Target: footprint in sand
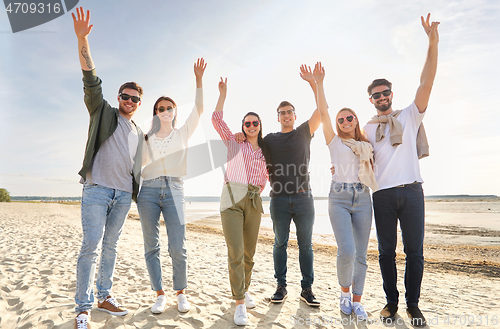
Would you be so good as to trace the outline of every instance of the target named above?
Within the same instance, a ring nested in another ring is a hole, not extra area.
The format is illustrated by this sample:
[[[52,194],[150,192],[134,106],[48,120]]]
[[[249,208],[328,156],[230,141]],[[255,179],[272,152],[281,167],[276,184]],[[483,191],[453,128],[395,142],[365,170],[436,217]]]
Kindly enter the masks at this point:
[[[7,302],[9,306],[13,306],[18,304],[19,302],[20,304],[21,299],[18,297],[14,298],[7,299]]]
[[[25,282],[22,282],[16,286],[16,290],[19,290],[24,291],[29,289],[29,286],[25,284],[23,283]]]
[[[204,327],[204,323],[200,320],[196,319],[192,317],[188,317],[190,318],[185,318],[186,321],[191,324],[196,328],[200,328]]]

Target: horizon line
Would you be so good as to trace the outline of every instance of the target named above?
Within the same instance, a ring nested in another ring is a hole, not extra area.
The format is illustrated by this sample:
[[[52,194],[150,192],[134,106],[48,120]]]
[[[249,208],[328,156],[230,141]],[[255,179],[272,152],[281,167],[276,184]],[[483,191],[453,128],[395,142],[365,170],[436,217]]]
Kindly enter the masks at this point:
[[[461,194],[445,194],[443,195],[425,195],[424,198],[428,198],[449,197],[447,198],[456,197],[489,197],[500,198],[500,196],[496,195],[492,195],[488,194],[489,195]],[[26,195],[15,195],[17,196],[10,195],[11,199],[14,198],[52,198],[56,199],[67,198],[81,198],[81,196],[44,196],[36,195],[32,196]],[[186,195],[185,198],[220,198],[220,195],[208,195],[202,196]],[[328,195],[325,196],[320,195],[312,197],[316,198],[328,198]],[[261,196],[264,198],[271,198],[268,196]]]

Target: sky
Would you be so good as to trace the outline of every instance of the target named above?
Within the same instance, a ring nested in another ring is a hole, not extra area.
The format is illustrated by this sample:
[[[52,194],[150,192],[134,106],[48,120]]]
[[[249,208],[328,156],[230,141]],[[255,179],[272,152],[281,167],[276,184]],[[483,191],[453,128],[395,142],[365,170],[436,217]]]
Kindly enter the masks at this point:
[[[118,87],[126,81],[137,81],[144,89],[143,101],[133,119],[144,130],[148,130],[154,101],[163,94],[172,97],[179,106],[179,125],[183,122],[194,105],[195,81],[193,66],[199,56],[208,62],[203,81],[205,110],[198,128],[190,141],[192,146],[219,138],[210,121],[218,96],[218,82],[221,76],[228,78],[228,94],[224,110],[226,122],[233,131],[239,131],[242,116],[249,111],[257,112],[262,117],[264,134],[281,130],[275,114],[281,100],[289,100],[296,107],[297,125],[309,119],[315,108],[314,96],[308,84],[298,76],[300,65],[321,61],[326,71],[325,90],[332,117],[343,107],[354,108],[363,126],[376,112],[366,93],[367,85],[376,78],[385,78],[393,83],[393,109],[402,109],[413,101],[427,52],[428,40],[419,18],[431,12],[431,20],[441,21],[438,70],[424,122],[430,145],[430,156],[419,161],[426,195],[463,194],[500,194],[500,176],[498,172],[500,160],[500,112],[496,104],[500,78],[498,62],[500,55],[500,3],[496,0],[424,0],[420,1],[378,0],[341,1],[319,0],[298,1],[290,0],[211,0],[119,1],[81,0],[78,5],[90,10],[93,29],[88,39],[97,74],[103,80],[103,96],[115,107]],[[48,23],[13,34],[5,10],[0,12],[0,187],[8,190],[12,196],[81,196],[78,172],[82,163],[88,128],[88,113],[83,102],[82,77],[72,19],[68,13]],[[329,154],[320,126],[311,143],[311,182],[314,196],[327,196],[331,179]],[[221,167],[185,181],[185,196],[220,196],[223,178]]]

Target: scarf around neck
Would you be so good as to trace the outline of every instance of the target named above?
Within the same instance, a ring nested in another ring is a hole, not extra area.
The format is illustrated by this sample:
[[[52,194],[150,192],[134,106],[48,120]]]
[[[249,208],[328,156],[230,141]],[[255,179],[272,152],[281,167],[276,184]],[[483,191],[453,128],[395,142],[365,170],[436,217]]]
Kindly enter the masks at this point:
[[[402,110],[397,110],[387,115],[376,115],[367,123],[372,124],[378,124],[376,131],[376,142],[378,142],[385,138],[385,133],[386,125],[389,124],[390,137],[391,145],[396,146],[402,144],[403,127],[400,121],[396,118],[401,114]],[[418,130],[416,143],[417,145],[417,151],[418,159],[420,159],[429,156],[429,146],[424,127],[423,123],[421,123]]]
[[[344,139],[340,138],[343,143],[347,146],[350,147],[354,154],[355,154],[359,157],[360,163],[358,174],[358,178],[360,179],[360,182],[369,187],[374,191],[378,190],[379,187],[377,183],[375,178],[374,173],[372,166],[373,160],[373,149],[372,145],[368,142],[361,141],[357,141],[353,139]]]

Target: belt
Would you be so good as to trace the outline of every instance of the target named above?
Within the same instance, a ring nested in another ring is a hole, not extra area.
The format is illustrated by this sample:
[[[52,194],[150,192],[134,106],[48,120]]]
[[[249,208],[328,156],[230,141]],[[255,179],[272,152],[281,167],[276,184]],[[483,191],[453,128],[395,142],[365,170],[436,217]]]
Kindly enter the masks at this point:
[[[251,184],[248,184],[248,196],[251,201],[254,208],[257,209],[256,198],[256,197],[260,196],[260,186],[255,186]],[[236,203],[234,199],[231,187],[229,182],[228,181],[227,186],[228,190],[233,206],[236,206]]]
[[[255,209],[257,209],[256,201],[256,197],[260,196],[260,186],[254,186],[250,184],[247,186],[249,186],[248,195],[250,200],[252,200],[252,204]]]
[[[418,184],[422,184],[419,182],[415,181],[415,182],[407,184],[397,185],[399,186],[393,186],[396,188],[404,187],[406,186]]]

